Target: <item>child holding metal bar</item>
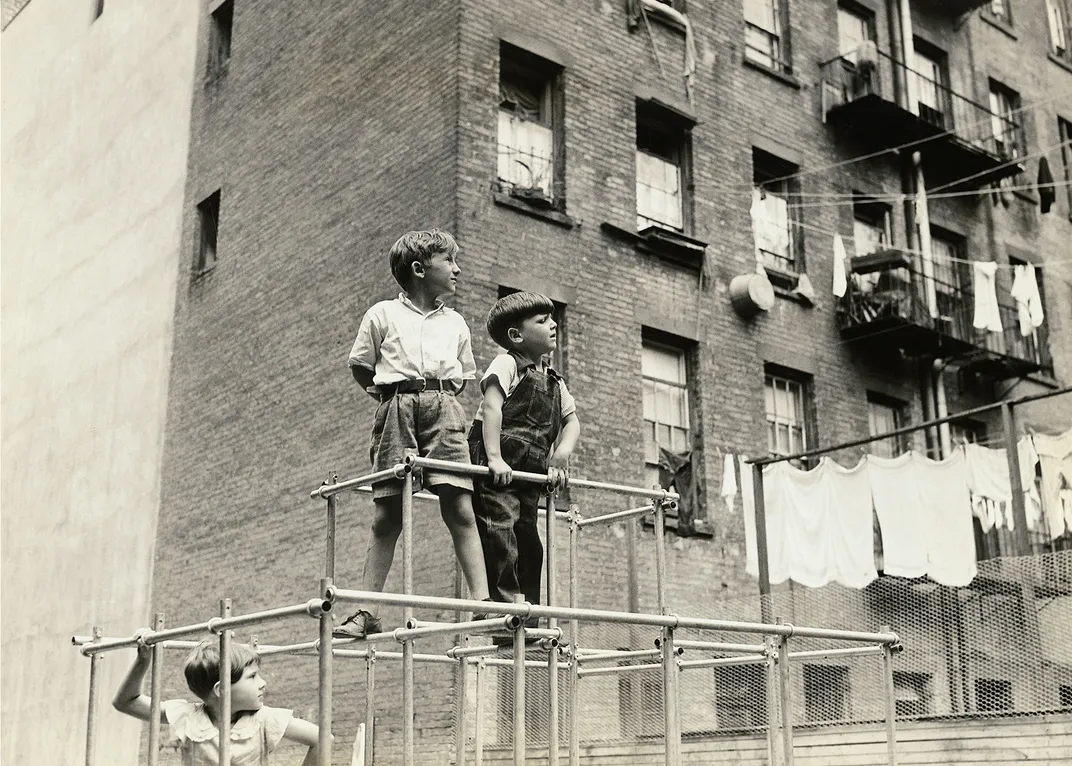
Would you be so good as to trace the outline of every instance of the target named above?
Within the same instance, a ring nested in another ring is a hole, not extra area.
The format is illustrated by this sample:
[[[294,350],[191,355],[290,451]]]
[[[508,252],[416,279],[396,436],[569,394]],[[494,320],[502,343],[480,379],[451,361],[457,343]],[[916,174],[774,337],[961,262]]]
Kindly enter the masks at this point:
[[[574,400],[561,376],[544,361],[557,348],[557,326],[553,317],[554,305],[545,295],[522,291],[500,298],[488,313],[487,328],[492,338],[506,350],[492,361],[480,382],[483,400],[468,437],[471,462],[489,467],[490,477],[476,481],[474,505],[492,599],[510,603],[519,592],[531,603],[539,603],[543,552],[538,530],[538,506],[544,487],[527,482],[511,483],[514,470],[548,475],[551,491],[564,488],[568,481],[568,462],[581,431]],[[537,621],[530,617],[527,627],[536,627]]]
[[[250,646],[233,643],[231,650],[231,761],[233,765],[252,764],[263,766],[268,763],[268,756],[284,739],[309,746],[302,766],[312,766],[318,762],[318,725],[294,717],[292,710],[263,706],[266,681],[260,676],[258,655]],[[218,647],[202,642],[185,660],[184,673],[188,687],[201,701],[196,703],[181,699],[165,700],[160,705],[161,722],[170,725],[170,742],[180,750],[183,766],[216,766],[219,762],[220,656]],[[112,706],[118,711],[141,720],[150,720],[151,699],[140,691],[151,660],[151,646],[141,645],[134,663],[115,695]]]
[[[455,397],[476,374],[469,329],[463,318],[441,300],[455,293],[460,271],[457,261],[458,247],[451,234],[433,230],[407,232],[395,242],[388,255],[392,274],[403,290],[396,299],[378,302],[365,313],[348,360],[353,379],[379,403],[374,418],[370,454],[374,472],[385,471],[402,462],[405,449],[415,449],[420,457],[469,464],[469,452],[464,436],[466,415]],[[473,600],[489,600],[482,553],[471,502],[472,480],[468,475],[426,470],[414,480],[439,496],[441,515],[451,535],[455,551]],[[365,591],[382,592],[389,573],[402,524],[401,489],[398,479],[385,479],[372,483],[375,512],[363,571],[362,586]],[[376,605],[352,614],[333,631],[334,637],[358,639],[383,631]],[[487,614],[477,613],[473,619],[484,619]]]

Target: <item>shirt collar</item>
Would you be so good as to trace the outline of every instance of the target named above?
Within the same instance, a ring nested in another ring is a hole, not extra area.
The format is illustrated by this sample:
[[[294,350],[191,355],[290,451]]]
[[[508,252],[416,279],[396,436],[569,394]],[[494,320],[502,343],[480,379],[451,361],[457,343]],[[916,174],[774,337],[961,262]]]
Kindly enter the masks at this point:
[[[449,308],[441,301],[437,300],[435,308],[431,311],[426,313],[413,303],[404,292],[399,292],[398,299],[402,304],[402,305],[424,316],[430,316],[438,312],[447,310]]]
[[[514,360],[517,366],[517,371],[519,376],[523,374],[530,368],[534,368],[545,373],[556,380],[562,378],[550,365],[540,368],[532,361],[512,349],[507,352]]]

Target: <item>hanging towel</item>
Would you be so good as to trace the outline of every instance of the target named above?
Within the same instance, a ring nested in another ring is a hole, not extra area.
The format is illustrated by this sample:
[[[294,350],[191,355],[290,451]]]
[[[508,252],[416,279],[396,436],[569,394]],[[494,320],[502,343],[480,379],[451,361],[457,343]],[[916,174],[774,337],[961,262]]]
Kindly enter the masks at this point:
[[[1072,506],[1069,502],[1072,496],[1072,428],[1058,436],[1034,434],[1033,441],[1041,469],[1042,489],[1041,495],[1043,512],[1047,523],[1051,539],[1059,538],[1067,531],[1072,532]]]
[[[986,329],[992,332],[1003,332],[996,294],[995,275],[998,264],[992,262],[973,262],[974,276],[974,312],[973,327],[981,329]]]
[[[752,465],[747,462],[747,456],[739,455],[738,460],[740,475],[740,485],[745,533],[746,563],[746,573],[754,577],[759,577],[755,519],[754,485]]]
[[[738,489],[735,464],[736,462],[731,454],[726,454],[724,458],[724,464],[721,490],[720,494],[727,507],[728,512],[732,514],[734,510],[734,499],[737,495]]]
[[[847,293],[847,278],[846,274],[847,256],[843,240],[839,234],[835,234],[833,242],[833,296],[842,297]]]
[[[1033,264],[1023,264],[1014,266],[1014,279],[1010,294],[1016,303],[1020,330],[1022,336],[1028,336],[1044,322],[1044,311]]]
[[[928,549],[926,537],[921,532],[925,526],[920,500],[918,476],[911,452],[892,458],[870,455],[866,458],[868,479],[882,537],[885,574],[909,578],[923,577],[928,571]]]
[[[1039,159],[1039,167],[1037,179],[1037,184],[1040,201],[1040,210],[1043,215],[1049,212],[1056,199],[1056,195],[1054,178],[1050,170],[1047,158],[1044,156]]]
[[[1035,450],[1032,439],[1029,435],[1024,435],[1018,443],[1018,458],[1021,484],[1025,497],[1025,511],[1028,530],[1035,531],[1039,529],[1042,521],[1042,514],[1041,501],[1036,484],[1036,467],[1038,463],[1038,456]]]
[[[996,526],[1000,528],[1014,529],[1014,523],[1011,512],[1012,493],[1008,470],[1006,449],[992,449],[971,443],[964,445],[968,479],[968,484],[974,514],[979,520],[984,533]]]
[[[927,574],[936,582],[953,587],[969,586],[976,574],[975,545],[966,461],[963,449],[957,447],[949,457],[941,461],[934,461],[920,453],[910,453],[916,469],[916,485],[919,490],[928,554]]]

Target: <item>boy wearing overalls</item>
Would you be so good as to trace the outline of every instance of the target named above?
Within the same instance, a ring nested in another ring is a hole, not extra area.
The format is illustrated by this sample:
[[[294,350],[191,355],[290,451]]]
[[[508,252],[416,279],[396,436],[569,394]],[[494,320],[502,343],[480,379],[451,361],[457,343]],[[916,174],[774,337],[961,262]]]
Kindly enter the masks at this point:
[[[495,601],[510,602],[520,592],[529,603],[539,603],[543,554],[537,523],[540,496],[545,486],[528,482],[511,483],[513,470],[547,474],[552,489],[562,489],[568,481],[568,459],[581,432],[574,401],[561,377],[543,361],[557,347],[557,326],[552,316],[554,305],[546,296],[525,292],[512,294],[498,300],[489,313],[487,325],[490,336],[507,351],[494,359],[479,383],[484,397],[468,438],[471,462],[489,467],[490,476],[475,483],[473,505],[484,555],[490,596]],[[536,619],[530,618],[528,627],[536,627]]]

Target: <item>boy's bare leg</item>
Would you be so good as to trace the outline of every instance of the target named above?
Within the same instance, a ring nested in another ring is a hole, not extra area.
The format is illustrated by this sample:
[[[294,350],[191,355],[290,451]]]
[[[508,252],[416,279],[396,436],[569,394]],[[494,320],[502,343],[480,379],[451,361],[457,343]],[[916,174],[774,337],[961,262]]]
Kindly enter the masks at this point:
[[[449,485],[442,485],[434,489],[439,493],[441,515],[451,535],[456,555],[467,583],[471,599],[484,600],[489,598],[489,592],[482,548],[469,492]]]
[[[364,564],[362,579],[362,588],[367,591],[382,592],[392,565],[397,541],[402,529],[401,504],[401,495],[395,495],[375,500],[375,513]],[[379,604],[370,604],[366,611],[376,617],[379,613]]]

